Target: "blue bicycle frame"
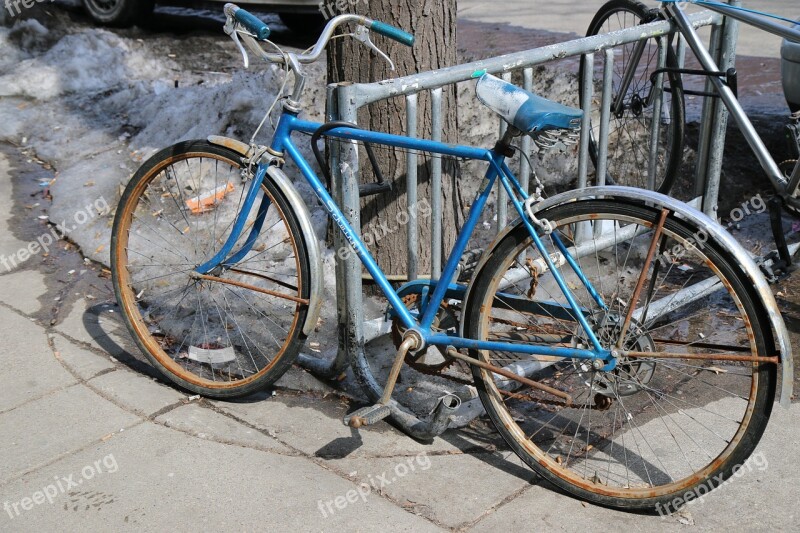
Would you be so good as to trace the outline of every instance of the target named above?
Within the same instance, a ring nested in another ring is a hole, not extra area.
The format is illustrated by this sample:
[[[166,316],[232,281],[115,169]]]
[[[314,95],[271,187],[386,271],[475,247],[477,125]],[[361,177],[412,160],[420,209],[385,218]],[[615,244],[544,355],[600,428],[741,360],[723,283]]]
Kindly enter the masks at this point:
[[[600,344],[586,318],[586,311],[579,306],[571,290],[551,258],[531,221],[525,212],[524,201],[528,196],[505,162],[505,156],[492,150],[445,143],[353,128],[340,127],[327,131],[325,135],[336,138],[439,154],[460,158],[486,161],[488,166],[481,191],[472,205],[465,225],[457,238],[440,278],[449,282],[439,283],[435,280],[411,282],[396,292],[357,233],[350,225],[328,191],[290,138],[293,132],[313,134],[322,124],[299,119],[295,113],[285,109],[280,118],[270,147],[274,152],[286,154],[293,160],[317,196],[388,300],[393,311],[405,327],[419,332],[427,345],[450,346],[457,348],[500,351],[578,359],[599,359],[613,366],[614,358]],[[431,331],[431,327],[441,303],[446,297],[463,296],[465,287],[450,282],[498,177],[570,307],[554,303],[524,302],[529,308],[576,320],[585,332],[592,349],[584,349],[476,340]],[[231,232],[225,244],[213,258],[196,269],[198,273],[206,274],[220,267],[226,268],[245,257],[254,243],[267,212],[269,200],[264,196],[250,234],[241,249],[229,256],[244,227],[266,173],[266,164],[259,163]],[[416,318],[401,301],[403,290],[421,283],[433,288],[420,317]],[[600,308],[608,309],[600,295],[585,276],[563,242],[556,233],[551,233],[553,242]]]

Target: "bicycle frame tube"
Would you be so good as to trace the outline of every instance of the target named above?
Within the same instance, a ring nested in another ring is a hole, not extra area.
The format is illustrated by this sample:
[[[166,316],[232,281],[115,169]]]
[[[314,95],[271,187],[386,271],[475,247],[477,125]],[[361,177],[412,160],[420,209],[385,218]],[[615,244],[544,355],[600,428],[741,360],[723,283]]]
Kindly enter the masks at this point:
[[[553,233],[551,236],[556,246],[562,254],[573,271],[578,277],[596,303],[604,310],[608,309],[601,296],[586,277],[582,270],[557,233]],[[522,188],[510,169],[504,161],[501,168],[514,186],[521,194],[523,198],[527,197]],[[511,197],[518,212],[522,209],[522,204],[517,201],[512,195]],[[521,218],[525,218],[521,213]]]
[[[565,281],[553,264],[534,228],[527,219],[522,203],[512,194],[512,200],[569,303],[572,313],[586,333],[594,350],[528,345],[491,341],[478,341],[431,333],[430,329],[440,304],[446,296],[450,280],[455,276],[456,269],[482,213],[498,176],[509,193],[513,185],[524,199],[526,195],[504,161],[504,156],[487,149],[445,143],[353,128],[341,127],[326,132],[326,136],[352,141],[359,141],[488,162],[489,166],[485,175],[481,192],[471,207],[466,224],[459,235],[419,323],[404,304],[354,229],[350,226],[341,210],[291,139],[292,132],[313,133],[323,124],[298,119],[295,113],[285,111],[280,118],[270,148],[276,152],[285,153],[293,160],[329,214],[388,300],[395,313],[406,327],[420,329],[427,343],[451,345],[460,348],[470,348],[587,359],[607,359],[610,353],[603,349],[591,329],[581,307],[577,303]],[[587,285],[591,295],[597,295],[598,303],[604,305],[575,262],[571,260],[570,265]],[[260,162],[257,173],[263,179],[264,165]],[[562,253],[571,258],[562,242]]]

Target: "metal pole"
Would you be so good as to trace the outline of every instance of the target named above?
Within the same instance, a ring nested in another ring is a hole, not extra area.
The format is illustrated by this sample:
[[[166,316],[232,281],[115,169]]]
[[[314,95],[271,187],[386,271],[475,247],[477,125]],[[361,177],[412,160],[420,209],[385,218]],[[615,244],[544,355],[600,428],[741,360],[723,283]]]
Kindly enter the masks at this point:
[[[498,233],[507,225],[508,219],[508,201],[507,194],[499,179],[497,181],[497,204],[496,208],[497,224],[496,228]],[[507,129],[507,125],[504,120],[500,119],[499,131],[501,139],[503,137]],[[504,72],[502,75],[502,80],[510,82],[511,80],[511,72]]]
[[[302,353],[298,357],[298,363],[313,373],[324,378],[334,379],[343,373],[349,363],[349,339],[358,339],[358,332],[346,334],[352,300],[347,298],[348,288],[347,265],[337,252],[336,257],[336,285],[338,328],[338,341],[337,354],[334,360],[330,361]],[[339,205],[344,205],[342,168],[339,164],[342,148],[342,141],[336,140],[330,144],[329,157],[329,162],[331,173],[331,192],[335,202]],[[330,121],[341,120],[338,112],[339,96],[339,86],[335,84],[327,85],[326,98],[326,120]],[[349,245],[340,231],[333,230],[333,242],[335,251],[346,250]],[[360,305],[360,298],[355,301]],[[360,275],[357,282],[361,282]]]
[[[650,190],[656,190],[656,177],[658,169],[659,141],[661,130],[661,125],[663,106],[663,88],[664,74],[660,73],[656,77],[654,89],[653,114],[651,125],[651,134],[649,150],[647,188]],[[658,53],[657,68],[662,69],[666,65],[667,49],[667,40],[664,36],[657,39],[658,47]]]
[[[528,159],[524,157],[520,157],[520,173],[519,178],[520,184],[525,191],[529,193],[529,184],[531,169],[528,163]],[[527,68],[523,70],[523,88],[528,91],[532,91],[533,81],[533,68]],[[531,150],[531,138],[528,134],[521,137],[520,149],[527,155],[530,156]]]
[[[613,97],[614,49],[606,49],[604,53],[603,90],[601,102],[600,119],[596,173],[596,185],[600,186],[605,185],[605,180],[607,172],[608,152],[611,106]]]
[[[709,149],[703,205],[703,212],[713,219],[717,219],[718,198],[728,117],[727,109],[721,102],[717,101],[712,116],[712,122],[713,126]],[[734,19],[727,17],[723,20],[721,46],[717,63],[723,72],[734,67],[739,23]],[[741,0],[729,0],[729,4],[733,6],[741,6]]]
[[[718,103],[716,98],[705,97],[703,102],[700,125],[700,133],[697,154],[697,159],[695,177],[695,195],[700,196],[704,195],[708,168],[708,160],[712,134],[712,123],[710,118],[714,115]],[[713,58],[717,59],[722,35],[721,26],[714,25],[711,29],[711,33],[708,48],[709,52]],[[707,78],[705,82],[704,92],[714,92],[713,83]]]
[[[408,213],[407,234],[407,269],[409,281],[417,279],[418,275],[418,226],[416,217],[409,215],[417,209],[418,201],[417,194],[418,190],[417,171],[417,151],[409,150],[407,154],[407,170],[406,174],[407,184],[407,209]],[[417,94],[406,95],[406,115],[407,137],[417,138]]]
[[[441,273],[442,249],[442,226],[443,222],[442,203],[442,160],[440,154],[432,154],[431,169],[431,279],[438,279]],[[442,141],[442,88],[431,90],[432,141]]]
[[[579,154],[577,188],[581,189],[587,187],[589,162],[589,149],[591,138],[591,124],[594,75],[594,53],[584,55],[584,76],[582,82],[582,92],[580,96],[581,106],[583,113],[579,145]],[[583,243],[590,239],[593,230],[590,222],[578,224],[575,237],[576,243]]]
[[[340,334],[340,344],[349,358],[364,349],[364,338],[363,327],[364,319],[361,262],[343,237],[341,247],[337,247],[336,266],[337,277],[342,276],[343,291],[337,298],[343,298],[346,311],[343,321],[341,316],[339,322]],[[359,186],[359,166],[358,147],[355,142],[340,141],[339,146],[339,161],[341,208],[346,219],[353,229],[360,235],[361,231]],[[343,85],[338,90],[338,108],[340,120],[357,124],[357,108],[354,93],[355,85]]]
[[[591,137],[591,119],[593,88],[594,58],[594,54],[590,53],[584,56],[584,76],[582,82],[581,107],[583,110],[583,118],[581,126],[579,149],[578,179],[577,184],[577,188],[586,188],[588,179],[589,149]]]

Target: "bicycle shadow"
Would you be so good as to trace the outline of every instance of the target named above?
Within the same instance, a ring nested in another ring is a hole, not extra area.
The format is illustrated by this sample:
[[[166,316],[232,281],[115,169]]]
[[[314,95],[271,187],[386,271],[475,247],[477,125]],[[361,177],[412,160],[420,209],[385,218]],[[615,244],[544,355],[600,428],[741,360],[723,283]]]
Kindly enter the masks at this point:
[[[91,337],[96,344],[110,356],[137,373],[162,381],[163,379],[160,373],[147,362],[142,355],[134,355],[139,353],[121,318],[121,311],[115,303],[106,302],[93,305],[85,310],[82,316],[82,322],[85,330]]]

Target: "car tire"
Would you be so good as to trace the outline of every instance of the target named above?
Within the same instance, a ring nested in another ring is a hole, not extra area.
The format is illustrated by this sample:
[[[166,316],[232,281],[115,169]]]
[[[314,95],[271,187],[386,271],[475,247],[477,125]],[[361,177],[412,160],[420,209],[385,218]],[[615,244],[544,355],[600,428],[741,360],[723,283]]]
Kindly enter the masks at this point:
[[[83,0],[84,8],[93,20],[102,25],[118,27],[129,27],[141,21],[143,17],[151,13],[155,4],[154,0]]]

